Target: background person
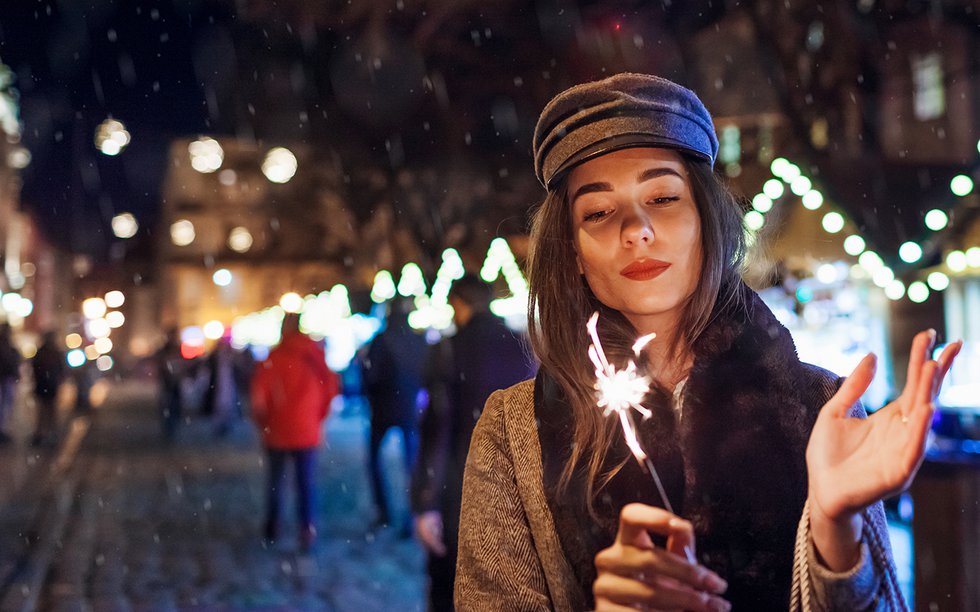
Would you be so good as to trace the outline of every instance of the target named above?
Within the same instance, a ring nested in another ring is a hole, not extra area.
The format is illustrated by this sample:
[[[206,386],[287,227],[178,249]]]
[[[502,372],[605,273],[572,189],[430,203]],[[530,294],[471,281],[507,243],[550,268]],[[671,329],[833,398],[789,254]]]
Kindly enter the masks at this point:
[[[281,511],[286,483],[286,466],[292,462],[295,472],[300,546],[308,549],[316,539],[315,512],[315,476],[317,449],[322,442],[322,425],[329,412],[330,402],[339,391],[338,376],[327,367],[322,346],[299,331],[299,315],[286,313],[282,323],[281,341],[270,353],[267,359],[257,366],[252,384],[252,417],[259,428],[268,459],[269,473],[267,492],[267,511],[264,533],[267,542],[276,542],[281,532]]]
[[[415,514],[416,533],[428,552],[428,571],[430,579],[430,609],[434,611],[451,610],[455,577],[458,523],[461,504],[463,471],[473,429],[490,394],[533,376],[534,366],[521,339],[489,310],[493,289],[475,275],[467,274],[452,284],[448,299],[454,310],[455,335],[442,341],[433,348],[427,368],[426,383],[430,400],[422,419],[421,454],[412,481],[412,507]]]
[[[57,398],[60,387],[64,379],[67,366],[65,356],[60,348],[54,331],[46,331],[42,336],[41,344],[31,362],[34,379],[34,392],[37,405],[37,419],[35,432],[32,438],[32,446],[54,445],[57,426]]]
[[[406,478],[410,477],[417,457],[419,440],[419,394],[422,387],[422,376],[429,348],[423,335],[410,327],[407,315],[414,305],[409,298],[395,300],[390,306],[385,328],[374,339],[368,348],[363,366],[363,381],[365,394],[371,406],[371,418],[369,440],[369,466],[376,509],[376,524],[383,526],[391,524],[392,500],[388,499],[384,469],[380,452],[382,443],[388,431],[397,427],[403,435],[403,462]],[[411,532],[411,518],[407,510],[405,516],[399,517],[394,526],[407,538]]]

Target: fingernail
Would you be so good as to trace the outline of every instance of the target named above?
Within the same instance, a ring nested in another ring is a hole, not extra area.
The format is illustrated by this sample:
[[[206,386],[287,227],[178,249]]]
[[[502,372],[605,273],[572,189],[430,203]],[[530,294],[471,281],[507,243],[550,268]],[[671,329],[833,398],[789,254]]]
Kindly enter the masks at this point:
[[[705,583],[709,589],[716,593],[722,593],[726,591],[728,586],[727,582],[715,574],[712,573],[708,575]]]
[[[715,598],[709,602],[709,609],[713,612],[729,612],[731,609],[731,605],[729,602]]]

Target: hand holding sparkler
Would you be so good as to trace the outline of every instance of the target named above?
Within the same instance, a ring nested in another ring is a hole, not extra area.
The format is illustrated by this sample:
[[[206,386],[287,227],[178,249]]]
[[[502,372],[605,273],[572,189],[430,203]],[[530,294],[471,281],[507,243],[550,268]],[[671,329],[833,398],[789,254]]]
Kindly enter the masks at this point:
[[[646,419],[653,414],[642,403],[650,390],[651,378],[639,373],[635,360],[629,360],[623,370],[611,365],[606,357],[597,333],[598,312],[588,320],[587,329],[592,341],[587,354],[595,367],[597,405],[604,410],[604,417],[614,413],[618,415],[626,443],[639,465],[650,474],[666,509],[636,503],[627,505],[621,510],[619,527],[615,543],[596,556],[597,579],[593,587],[597,611],[637,606],[704,611],[730,611],[730,604],[716,595],[727,590],[727,583],[716,574],[696,562],[694,551],[694,532],[691,523],[676,516],[653,463],[640,444],[636,434],[633,410]],[[649,334],[638,339],[632,347],[636,359],[655,334]],[[663,550],[653,544],[651,532],[667,537],[667,546]]]
[[[694,536],[692,524],[661,508],[638,504],[629,504],[623,508],[615,542],[609,547],[599,552],[595,559],[597,578],[593,587],[597,612],[635,607],[645,609],[681,609],[691,611],[730,611],[730,603],[717,596],[726,590],[728,585],[721,577],[696,562],[693,558],[685,559],[677,549],[691,550]],[[659,548],[652,543],[651,532],[668,537],[668,548]]]

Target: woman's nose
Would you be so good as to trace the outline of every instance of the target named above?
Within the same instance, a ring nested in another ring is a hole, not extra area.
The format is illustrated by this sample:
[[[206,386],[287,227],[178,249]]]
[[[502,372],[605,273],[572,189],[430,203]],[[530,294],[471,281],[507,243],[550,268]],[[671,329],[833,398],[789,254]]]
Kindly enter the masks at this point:
[[[647,244],[652,243],[655,238],[654,229],[647,215],[640,213],[632,215],[624,221],[624,226],[622,232],[624,245],[631,247],[641,244]]]

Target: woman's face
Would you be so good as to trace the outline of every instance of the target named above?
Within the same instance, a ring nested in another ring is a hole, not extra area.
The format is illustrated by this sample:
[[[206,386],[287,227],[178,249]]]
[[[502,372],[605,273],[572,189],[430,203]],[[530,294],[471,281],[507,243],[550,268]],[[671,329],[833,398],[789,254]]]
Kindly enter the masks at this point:
[[[700,217],[692,193],[687,171],[680,155],[673,150],[658,148],[631,148],[613,152],[583,163],[570,172],[568,185],[574,240],[579,268],[596,297],[605,305],[620,311],[643,334],[673,329],[689,296],[693,293],[700,275],[702,258]]]

